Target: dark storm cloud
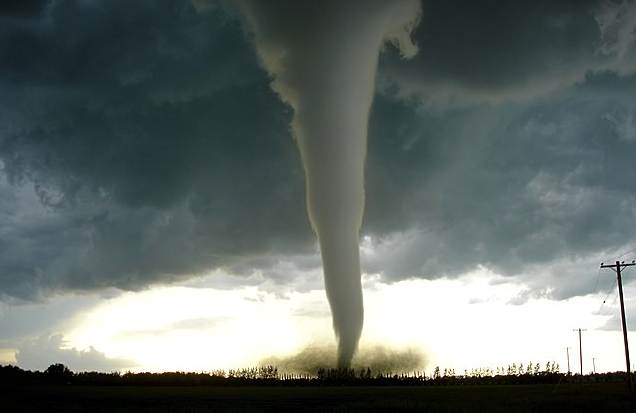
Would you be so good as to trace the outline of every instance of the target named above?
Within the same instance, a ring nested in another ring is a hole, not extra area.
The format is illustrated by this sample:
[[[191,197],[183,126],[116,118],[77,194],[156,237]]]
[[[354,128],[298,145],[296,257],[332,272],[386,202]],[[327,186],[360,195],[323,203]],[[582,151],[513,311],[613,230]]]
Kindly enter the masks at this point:
[[[451,0],[447,1],[430,1],[424,0],[425,15],[416,35],[420,50],[413,62],[405,65],[395,60],[386,61],[384,65],[414,87],[427,92],[427,102],[452,103],[463,95],[491,100],[511,90],[523,90],[529,93],[536,93],[531,87],[537,87],[542,91],[548,86],[569,81],[569,76],[585,74],[585,65],[593,56],[599,39],[593,12],[599,7],[597,1],[563,1],[541,2],[526,0],[512,2]]]
[[[10,16],[19,18],[26,17],[31,17],[40,13],[48,1],[46,0],[6,0],[0,3],[0,13],[5,16]]]
[[[1,114],[0,157],[5,175],[1,242],[0,289],[7,295],[29,297],[40,288],[89,288],[113,285],[125,288],[140,288],[154,281],[244,262],[246,258],[266,253],[276,245],[285,250],[313,249],[303,203],[303,177],[294,143],[288,138],[286,109],[273,94],[237,19],[220,9],[198,13],[189,2],[93,2],[59,1],[49,2],[37,16],[15,19],[13,14],[2,14],[0,61]],[[28,192],[35,191],[38,201]]]
[[[226,6],[197,11],[190,2],[58,1],[3,4],[0,14],[0,293],[30,299],[47,290],[90,290],[103,287],[140,288],[221,267],[246,277],[256,270],[281,289],[298,267],[308,274],[317,263],[315,241],[304,211],[304,177],[298,152],[289,131],[290,111],[270,89],[267,73],[259,67],[254,48],[238,14]],[[456,1],[423,1],[423,19],[415,34],[420,51],[413,61],[402,61],[390,50],[381,57],[376,96],[370,121],[366,181],[366,206],[363,230],[376,252],[362,255],[366,272],[380,272],[385,280],[458,275],[481,264],[505,275],[517,274],[533,293],[561,298],[592,292],[577,274],[589,272],[593,284],[599,262],[634,248],[636,120],[636,48],[634,44],[634,2],[612,3],[589,1]]]
[[[388,278],[455,276],[480,264],[502,273],[523,275],[518,280],[530,285],[533,296],[565,297],[592,292],[593,286],[580,273],[594,275],[602,257],[634,250],[635,201],[632,189],[636,171],[630,157],[636,148],[634,93],[636,89],[634,2],[424,2],[424,17],[415,37],[421,51],[412,62],[384,59],[379,84],[384,96],[377,98],[371,123],[370,153],[367,168],[368,203],[364,225],[368,234],[391,234],[375,239],[375,253],[366,258],[367,270],[381,272]]]
[[[380,233],[389,229],[379,216],[393,216],[395,236],[384,238],[386,251],[370,261],[370,269],[384,272],[390,278],[396,277],[452,275],[472,269],[477,262],[505,274],[518,274],[529,271],[537,264],[553,264],[563,259],[574,261],[586,256],[596,261],[596,254],[634,246],[635,200],[632,191],[636,170],[630,158],[636,149],[636,140],[627,132],[635,109],[630,97],[636,76],[588,75],[586,82],[524,105],[514,104],[472,107],[426,118],[414,115],[406,122],[402,117],[386,129],[396,130],[391,140],[375,139],[376,151],[382,153],[382,161],[371,156],[368,166],[369,199],[375,210],[368,209],[366,229],[371,233]],[[598,261],[586,262],[589,271],[594,274]],[[582,283],[573,279],[568,286],[569,291]],[[615,122],[612,113],[617,113],[622,120]],[[402,121],[409,127],[399,127]]]

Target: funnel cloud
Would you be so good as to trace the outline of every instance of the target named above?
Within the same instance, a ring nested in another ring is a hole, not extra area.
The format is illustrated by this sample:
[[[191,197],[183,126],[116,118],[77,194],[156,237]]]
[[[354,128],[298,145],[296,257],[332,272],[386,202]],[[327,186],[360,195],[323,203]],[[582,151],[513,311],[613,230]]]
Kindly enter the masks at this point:
[[[363,327],[363,304],[359,244],[359,232],[362,222],[365,198],[364,183],[364,166],[366,157],[368,120],[375,89],[375,80],[379,54],[384,44],[389,42],[396,46],[405,57],[413,56],[418,50],[410,38],[410,32],[420,19],[420,3],[411,0],[391,2],[377,1],[276,2],[246,1],[240,2],[254,32],[256,48],[263,65],[272,78],[272,87],[294,111],[291,129],[299,147],[305,172],[307,212],[313,229],[318,238],[323,266],[325,288],[332,313],[334,331],[338,341],[337,362],[338,366],[348,366],[356,351]]]

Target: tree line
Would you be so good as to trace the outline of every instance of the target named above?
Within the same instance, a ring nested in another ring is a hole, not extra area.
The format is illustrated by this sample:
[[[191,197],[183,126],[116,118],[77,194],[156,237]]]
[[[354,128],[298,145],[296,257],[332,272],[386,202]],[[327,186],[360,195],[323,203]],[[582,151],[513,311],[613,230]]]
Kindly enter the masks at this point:
[[[51,364],[45,371],[30,371],[11,365],[0,366],[0,385],[76,385],[97,386],[101,385],[116,386],[323,386],[342,385],[379,386],[475,385],[514,384],[548,384],[582,379],[577,375],[573,376],[559,372],[558,364],[548,362],[544,370],[537,364],[528,363],[526,366],[514,364],[505,369],[478,368],[464,371],[464,375],[457,375],[453,369],[441,369],[437,366],[430,375],[416,371],[409,374],[402,373],[398,374],[381,372],[373,372],[369,367],[360,369],[346,368],[319,368],[315,374],[281,374],[274,365],[196,373],[190,372],[136,373],[74,372],[62,363]],[[615,373],[591,374],[582,377],[586,381],[625,381],[625,372]]]

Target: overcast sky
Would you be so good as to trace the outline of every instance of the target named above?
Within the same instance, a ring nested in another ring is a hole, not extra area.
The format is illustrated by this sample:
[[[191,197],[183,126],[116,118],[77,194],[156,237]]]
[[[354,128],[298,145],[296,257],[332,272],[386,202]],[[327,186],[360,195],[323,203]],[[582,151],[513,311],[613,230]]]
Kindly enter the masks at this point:
[[[305,180],[299,153],[289,128],[292,112],[272,89],[269,76],[259,63],[251,32],[232,2],[81,0],[0,2],[0,302],[0,347],[11,349],[20,339],[56,330],[39,317],[28,318],[26,308],[44,307],[56,296],[78,297],[66,307],[57,301],[54,313],[58,320],[125,292],[139,292],[165,285],[201,282],[218,292],[250,288],[276,296],[320,290],[320,259],[305,207]],[[423,0],[423,18],[412,36],[420,51],[409,61],[388,45],[380,57],[375,98],[369,122],[365,211],[362,229],[362,267],[368,287],[420,280],[451,281],[479,270],[496,275],[496,283],[520,286],[511,299],[518,306],[537,299],[556,303],[596,294],[605,287],[599,305],[611,284],[611,270],[598,271],[599,263],[636,259],[636,1],[519,1]],[[628,271],[624,279],[631,330],[636,329],[636,282]],[[57,349],[63,338],[53,335],[39,337]],[[23,311],[21,323],[11,322],[11,311]],[[603,329],[620,330],[614,317]],[[117,358],[111,366],[124,366],[128,362]],[[91,347],[96,360],[104,354]]]

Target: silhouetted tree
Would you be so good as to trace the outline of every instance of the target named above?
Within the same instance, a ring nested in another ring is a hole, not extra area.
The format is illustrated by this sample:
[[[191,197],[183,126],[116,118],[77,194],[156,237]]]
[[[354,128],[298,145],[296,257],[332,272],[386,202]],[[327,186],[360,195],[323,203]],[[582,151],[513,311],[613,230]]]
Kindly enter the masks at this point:
[[[71,375],[73,374],[71,370],[65,365],[61,363],[57,363],[49,366],[45,371],[45,373],[49,374],[60,375]]]
[[[267,365],[269,366],[263,366],[259,367],[257,375],[258,380],[259,379],[270,380],[278,379],[278,372],[277,368],[271,365]]]
[[[73,378],[74,374],[67,366],[61,363],[51,364],[44,372],[48,377],[49,381],[57,383],[67,383]]]
[[[437,379],[441,378],[441,375],[439,366],[436,366],[433,373],[433,379]]]
[[[359,378],[363,380],[367,380],[372,378],[372,374],[369,366],[365,370],[363,367],[360,371],[360,373]]]

